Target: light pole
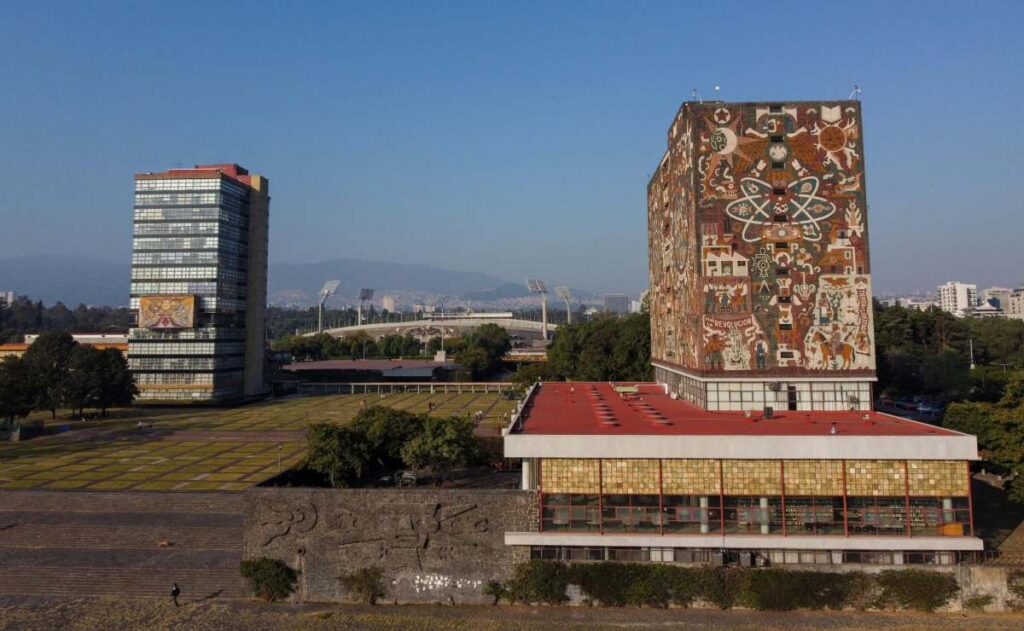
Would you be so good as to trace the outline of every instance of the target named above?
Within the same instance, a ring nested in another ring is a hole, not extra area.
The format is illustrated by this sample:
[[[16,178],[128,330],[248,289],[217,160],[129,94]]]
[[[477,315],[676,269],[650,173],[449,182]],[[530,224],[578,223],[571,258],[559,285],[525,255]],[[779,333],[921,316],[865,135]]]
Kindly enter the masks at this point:
[[[358,317],[357,321],[358,325],[362,325],[363,321],[362,314],[362,308],[365,301],[372,300],[374,293],[374,289],[365,288],[360,290],[358,308]]]
[[[323,333],[323,307],[327,299],[335,293],[340,286],[341,282],[340,280],[331,280],[326,282],[320,291],[319,296],[320,297],[318,307],[318,325],[317,330],[318,334]]]
[[[565,302],[567,310],[567,324],[572,324],[571,301],[571,296],[569,288],[565,286],[559,286],[555,288],[555,294]]]
[[[538,294],[541,298],[542,312],[542,337],[546,342],[547,338],[547,308],[546,297],[548,293],[548,288],[545,281],[538,279],[527,279],[527,285],[530,292]]]

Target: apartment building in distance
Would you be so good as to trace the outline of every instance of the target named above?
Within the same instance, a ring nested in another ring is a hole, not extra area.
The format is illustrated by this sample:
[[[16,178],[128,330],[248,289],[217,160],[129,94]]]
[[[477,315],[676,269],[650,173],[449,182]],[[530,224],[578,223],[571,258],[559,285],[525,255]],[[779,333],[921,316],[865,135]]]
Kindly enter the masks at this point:
[[[978,305],[977,285],[973,284],[968,284],[957,281],[950,281],[937,287],[937,292],[940,308],[959,317],[965,316]]]
[[[265,177],[251,173],[236,164],[212,164],[162,172],[136,174],[130,304],[138,319],[129,334],[128,360],[140,392],[139,401],[227,403],[260,396],[264,391],[265,324],[269,207],[269,183]]]
[[[680,108],[668,130],[668,147],[648,185],[648,213],[652,355],[656,380],[683,399],[710,410],[786,409],[791,410],[870,410],[872,384],[876,379],[861,107],[858,101],[767,103],[687,102]]]

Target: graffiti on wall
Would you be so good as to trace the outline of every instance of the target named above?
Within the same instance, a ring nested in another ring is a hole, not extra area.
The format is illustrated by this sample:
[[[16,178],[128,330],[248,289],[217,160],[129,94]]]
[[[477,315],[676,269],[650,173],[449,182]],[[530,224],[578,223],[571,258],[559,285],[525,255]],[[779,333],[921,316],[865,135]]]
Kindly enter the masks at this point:
[[[760,104],[687,103],[680,111],[669,132],[669,149],[648,188],[653,359],[701,371],[757,371],[781,368],[798,371],[869,371],[875,368],[859,102]]]

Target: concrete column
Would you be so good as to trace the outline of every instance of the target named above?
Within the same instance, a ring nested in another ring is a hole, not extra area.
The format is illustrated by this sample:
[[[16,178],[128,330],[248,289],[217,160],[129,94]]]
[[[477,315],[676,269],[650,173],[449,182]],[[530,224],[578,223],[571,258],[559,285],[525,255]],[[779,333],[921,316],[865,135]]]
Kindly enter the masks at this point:
[[[942,519],[943,523],[952,523],[955,519],[955,513],[953,510],[953,502],[952,498],[942,498]]]
[[[521,490],[531,490],[531,486],[533,482],[532,467],[533,469],[534,459],[523,459],[522,464],[522,475]]]
[[[701,496],[699,499],[699,505],[702,510],[700,522],[700,531],[703,535],[710,531],[709,515],[707,510],[709,506],[709,500],[707,496]]]
[[[761,534],[770,534],[770,524],[769,501],[768,497],[761,497],[759,501],[760,510],[759,518],[761,524],[760,528]]]

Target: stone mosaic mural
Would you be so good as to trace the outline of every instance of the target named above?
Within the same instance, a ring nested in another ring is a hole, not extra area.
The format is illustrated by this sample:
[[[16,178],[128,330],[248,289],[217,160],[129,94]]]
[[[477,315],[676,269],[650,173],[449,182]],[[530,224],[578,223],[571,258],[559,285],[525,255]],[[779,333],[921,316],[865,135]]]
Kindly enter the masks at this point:
[[[871,374],[875,367],[860,107],[856,101],[771,104],[685,103],[668,133],[668,150],[648,186],[648,205],[653,359],[700,373],[751,374],[777,372],[792,374],[848,373]]]

